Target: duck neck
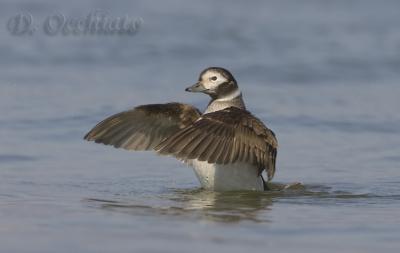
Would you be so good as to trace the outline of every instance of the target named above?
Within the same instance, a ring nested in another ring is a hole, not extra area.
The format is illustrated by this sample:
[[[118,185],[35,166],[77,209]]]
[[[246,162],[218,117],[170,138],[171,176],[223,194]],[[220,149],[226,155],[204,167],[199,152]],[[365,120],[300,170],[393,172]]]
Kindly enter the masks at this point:
[[[216,98],[212,98],[207,107],[205,112],[203,113],[209,113],[217,111],[222,110],[229,107],[236,107],[242,109],[246,109],[245,104],[243,100],[242,94],[239,89],[236,89],[236,90],[224,96]]]

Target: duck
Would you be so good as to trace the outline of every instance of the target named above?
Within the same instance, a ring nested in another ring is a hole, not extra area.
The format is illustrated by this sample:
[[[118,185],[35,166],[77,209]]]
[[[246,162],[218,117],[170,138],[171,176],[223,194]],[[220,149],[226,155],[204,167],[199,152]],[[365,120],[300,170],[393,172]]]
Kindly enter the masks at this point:
[[[95,126],[84,136],[85,140],[112,146],[118,148],[135,151],[153,151],[160,155],[172,156],[190,166],[193,170],[203,189],[213,191],[263,191],[268,190],[268,181],[272,180],[275,173],[278,143],[275,133],[271,130],[259,119],[246,109],[242,93],[233,75],[227,69],[220,67],[209,67],[201,72],[197,82],[193,85],[185,89],[187,92],[202,93],[209,96],[210,100],[204,112],[189,104],[174,102],[159,104],[149,104],[136,106],[132,109],[115,114],[103,120]],[[267,177],[265,181],[263,175],[264,171]]]

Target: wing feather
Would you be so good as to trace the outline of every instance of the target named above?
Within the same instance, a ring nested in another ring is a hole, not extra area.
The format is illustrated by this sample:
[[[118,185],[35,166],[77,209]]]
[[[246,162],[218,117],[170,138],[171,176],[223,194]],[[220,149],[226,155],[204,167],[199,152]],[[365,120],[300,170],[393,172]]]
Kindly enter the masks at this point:
[[[200,116],[200,112],[192,106],[186,104],[176,103],[168,103],[166,104],[152,104],[139,106],[131,110],[125,111],[111,116],[102,121],[86,134],[84,138],[86,140],[113,146],[117,148],[122,148],[130,150],[152,150],[157,145],[171,136],[194,123]]]
[[[201,161],[207,161],[211,163],[223,164],[239,162],[246,162],[251,163],[260,168],[260,173],[265,169],[270,180],[273,176],[275,171],[277,141],[274,133],[248,111],[233,107],[230,107],[225,109],[203,115],[192,124],[184,129],[179,131],[159,144],[154,149],[161,154],[168,155],[173,155],[180,159],[197,159]]]

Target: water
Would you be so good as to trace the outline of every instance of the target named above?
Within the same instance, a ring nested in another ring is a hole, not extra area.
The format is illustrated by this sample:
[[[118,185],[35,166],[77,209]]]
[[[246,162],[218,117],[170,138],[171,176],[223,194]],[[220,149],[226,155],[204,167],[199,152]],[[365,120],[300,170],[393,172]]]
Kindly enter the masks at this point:
[[[250,3],[201,1],[189,4],[184,1],[124,1],[120,2],[72,0],[58,3],[45,1],[1,1],[0,22],[4,25],[10,16],[22,10],[30,12],[39,24],[49,15],[58,12],[74,17],[82,17],[99,8],[114,16],[143,17],[144,25],[136,36],[46,36],[40,29],[33,36],[14,37],[1,28],[0,59],[0,252],[226,252],[260,251],[289,252],[397,252],[400,245],[400,188],[400,120],[399,107],[400,50],[399,1],[254,1]],[[185,93],[183,89],[193,83],[202,69],[212,65],[225,67],[231,70],[241,85],[248,107],[275,131],[279,139],[278,169],[272,185],[274,191],[263,193],[240,192],[218,193],[202,191],[192,171],[172,158],[159,157],[147,152],[129,152],[83,141],[82,137],[95,123],[107,116],[139,104],[172,101],[189,102],[203,109],[208,100],[204,96]]]

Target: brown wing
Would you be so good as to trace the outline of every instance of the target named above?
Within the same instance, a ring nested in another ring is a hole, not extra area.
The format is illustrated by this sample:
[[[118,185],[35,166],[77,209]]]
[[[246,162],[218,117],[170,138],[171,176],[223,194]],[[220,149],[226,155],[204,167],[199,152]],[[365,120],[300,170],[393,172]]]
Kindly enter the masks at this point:
[[[117,148],[122,148],[130,150],[151,150],[162,141],[180,130],[190,125],[200,117],[200,112],[195,108],[187,104],[173,103],[165,104],[152,104],[139,106],[131,110],[126,111],[113,115],[97,124],[84,138],[86,140],[113,146]]]
[[[265,169],[267,170],[268,178],[272,180],[275,170],[275,166],[277,151],[277,141],[274,133],[265,126],[262,122],[247,111],[233,107],[222,110],[202,115],[195,123],[179,131],[155,147],[155,150],[161,154],[168,155],[173,155],[179,159],[197,159],[201,161],[207,161],[211,163],[224,164],[233,163],[238,161],[251,163],[259,167],[260,173]]]

